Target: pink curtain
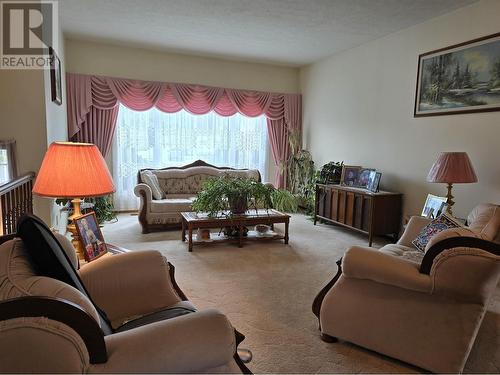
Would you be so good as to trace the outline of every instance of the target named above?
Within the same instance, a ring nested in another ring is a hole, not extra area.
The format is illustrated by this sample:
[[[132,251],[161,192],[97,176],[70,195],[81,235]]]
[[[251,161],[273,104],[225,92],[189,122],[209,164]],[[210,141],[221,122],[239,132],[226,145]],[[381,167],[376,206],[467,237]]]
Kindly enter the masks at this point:
[[[100,109],[93,106],[87,114],[81,130],[75,134],[72,138],[73,141],[95,144],[101,152],[103,156],[106,156],[110,150],[116,126],[116,122],[119,108],[120,107],[116,106],[110,109]]]
[[[276,186],[285,187],[284,166],[289,155],[288,135],[292,132],[301,130],[301,95],[285,94],[221,88],[198,85],[144,81],[67,73],[67,89],[68,131],[70,139],[95,143],[105,156],[109,151],[115,129],[119,103],[138,111],[144,111],[154,107],[164,112],[173,113],[183,109],[194,114],[203,114],[213,111],[223,116],[231,116],[238,112],[249,117],[256,117],[264,114],[268,119],[268,130],[274,161],[280,171],[277,175]]]

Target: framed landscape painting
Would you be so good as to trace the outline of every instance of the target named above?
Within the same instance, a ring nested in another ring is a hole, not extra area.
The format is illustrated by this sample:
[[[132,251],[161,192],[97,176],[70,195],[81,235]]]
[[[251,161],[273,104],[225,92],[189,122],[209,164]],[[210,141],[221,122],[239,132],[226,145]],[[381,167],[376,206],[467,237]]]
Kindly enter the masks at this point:
[[[491,111],[500,111],[500,33],[492,35],[426,53],[419,56],[416,93],[414,113],[415,117]]]

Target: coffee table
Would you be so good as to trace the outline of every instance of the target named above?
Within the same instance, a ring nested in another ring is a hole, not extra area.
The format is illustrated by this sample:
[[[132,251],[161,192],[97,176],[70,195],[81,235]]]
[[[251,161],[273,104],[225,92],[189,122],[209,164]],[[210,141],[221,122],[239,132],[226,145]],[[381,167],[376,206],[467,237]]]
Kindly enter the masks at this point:
[[[220,217],[208,217],[206,214],[193,212],[181,212],[182,220],[182,241],[188,241],[188,251],[191,252],[194,244],[208,244],[226,242],[238,242],[238,247],[242,247],[244,240],[279,240],[283,239],[285,244],[288,244],[289,238],[289,224],[290,216],[273,209],[267,210],[251,210],[241,215],[232,215],[228,217],[224,215]],[[239,230],[239,237],[228,237],[221,233],[220,234],[212,233],[210,239],[202,240],[204,239],[193,238],[193,231],[198,229],[223,228],[228,226],[241,228],[261,224],[270,225],[272,229],[276,223],[285,223],[285,231],[284,236],[274,232],[272,235],[260,235],[254,231],[248,231],[247,235],[243,237],[243,230]]]

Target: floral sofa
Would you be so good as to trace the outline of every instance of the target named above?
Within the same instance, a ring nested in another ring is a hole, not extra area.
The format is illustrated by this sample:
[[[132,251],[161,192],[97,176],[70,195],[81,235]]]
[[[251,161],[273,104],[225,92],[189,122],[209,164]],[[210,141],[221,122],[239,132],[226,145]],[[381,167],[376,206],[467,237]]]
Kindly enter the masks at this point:
[[[235,169],[224,167],[217,167],[200,160],[185,166],[160,169],[141,169],[137,175],[138,183],[133,191],[140,199],[139,221],[142,227],[142,233],[181,227],[181,212],[191,211],[191,205],[197,194],[202,189],[202,185],[208,178],[226,175],[249,178],[261,181],[259,170]]]

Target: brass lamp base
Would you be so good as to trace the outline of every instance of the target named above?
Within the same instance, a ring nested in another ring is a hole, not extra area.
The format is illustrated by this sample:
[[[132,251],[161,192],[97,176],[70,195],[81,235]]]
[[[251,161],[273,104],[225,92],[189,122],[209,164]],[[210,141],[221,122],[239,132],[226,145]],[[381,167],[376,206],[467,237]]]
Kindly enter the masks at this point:
[[[68,219],[72,222],[67,225],[67,229],[72,235],[72,244],[75,249],[80,263],[85,263],[84,250],[81,244],[76,226],[74,222],[74,219],[82,215],[81,210],[81,199],[76,198],[71,201],[73,205],[73,213]]]
[[[452,194],[452,183],[448,183],[447,186],[447,202],[446,202],[448,206],[446,212],[452,215],[452,207],[455,203],[453,200],[454,196]]]

